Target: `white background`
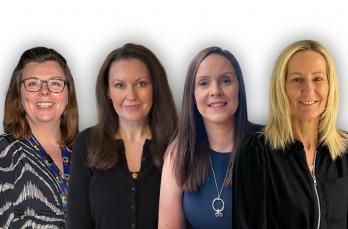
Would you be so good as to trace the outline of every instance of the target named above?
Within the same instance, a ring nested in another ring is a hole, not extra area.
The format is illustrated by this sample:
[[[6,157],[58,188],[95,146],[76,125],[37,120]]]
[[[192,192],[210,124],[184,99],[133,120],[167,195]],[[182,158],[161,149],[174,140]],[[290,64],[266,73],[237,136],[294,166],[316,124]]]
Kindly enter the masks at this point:
[[[13,0],[0,2],[0,120],[3,121],[4,99],[11,74],[21,55],[26,49],[36,46],[46,46],[55,49],[66,57],[75,79],[80,113],[80,130],[96,123],[95,88],[95,81],[100,66],[109,52],[127,42],[140,43],[151,49],[159,58],[166,69],[177,106],[180,109],[184,81],[188,64],[198,51],[209,46],[220,46],[231,51],[239,60],[244,74],[247,93],[249,118],[253,122],[266,123],[268,114],[268,93],[270,77],[274,62],[282,49],[295,40],[304,39],[315,39],[323,43],[331,52],[336,62],[340,81],[340,109],[338,117],[338,127],[348,130],[348,42],[348,13],[343,1],[297,0],[282,1],[278,0],[252,1],[247,0],[209,1],[188,0],[184,1],[148,0],[138,1],[134,0],[112,1],[101,0],[97,1],[78,1],[66,0],[52,1],[42,0],[26,1]],[[0,133],[4,130],[1,124]]]

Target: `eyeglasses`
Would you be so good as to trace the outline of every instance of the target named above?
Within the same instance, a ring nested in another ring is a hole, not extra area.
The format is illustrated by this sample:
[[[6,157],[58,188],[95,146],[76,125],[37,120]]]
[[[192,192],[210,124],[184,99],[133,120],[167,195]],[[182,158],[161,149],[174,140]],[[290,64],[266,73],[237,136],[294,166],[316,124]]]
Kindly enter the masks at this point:
[[[59,93],[63,91],[66,85],[70,86],[69,85],[68,81],[58,78],[51,78],[47,80],[41,80],[35,77],[29,77],[31,78],[27,78],[21,81],[21,83],[23,83],[26,90],[30,92],[37,92],[41,90],[42,86],[44,83],[46,84],[49,91],[55,93]]]

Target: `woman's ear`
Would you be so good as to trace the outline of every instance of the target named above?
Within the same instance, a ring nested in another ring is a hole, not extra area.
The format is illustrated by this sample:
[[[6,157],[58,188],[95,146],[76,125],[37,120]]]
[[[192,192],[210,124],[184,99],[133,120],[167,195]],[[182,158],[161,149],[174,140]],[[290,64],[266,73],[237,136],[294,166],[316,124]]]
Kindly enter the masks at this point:
[[[112,101],[109,90],[107,88],[107,94],[108,102],[112,103]]]

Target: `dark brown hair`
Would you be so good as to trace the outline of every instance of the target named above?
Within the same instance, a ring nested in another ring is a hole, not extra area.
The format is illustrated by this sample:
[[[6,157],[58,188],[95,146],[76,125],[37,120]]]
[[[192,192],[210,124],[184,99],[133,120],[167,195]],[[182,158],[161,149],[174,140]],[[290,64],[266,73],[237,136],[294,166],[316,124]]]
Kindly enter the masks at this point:
[[[149,113],[149,123],[152,136],[152,154],[153,160],[156,166],[161,167],[163,163],[163,156],[171,138],[177,127],[177,115],[175,105],[167,79],[164,68],[156,57],[150,50],[143,46],[134,44],[125,44],[124,46],[114,50],[107,56],[100,69],[96,84],[96,95],[98,111],[98,123],[93,129],[91,135],[91,144],[89,145],[88,162],[89,166],[99,169],[104,170],[111,168],[118,162],[118,155],[117,146],[114,139],[119,127],[119,120],[118,115],[114,109],[113,105],[109,100],[108,94],[109,74],[109,70],[112,64],[118,61],[126,59],[131,59],[135,58],[145,64],[151,76],[153,87],[153,101],[151,109]]]
[[[235,145],[239,144],[243,138],[249,131],[251,125],[248,121],[245,89],[243,77],[241,69],[237,60],[229,51],[216,47],[209,47],[199,52],[192,61],[188,69],[184,89],[181,112],[178,127],[178,132],[174,148],[174,171],[178,184],[186,191],[195,191],[199,185],[203,183],[207,176],[210,165],[209,152],[209,143],[202,117],[197,108],[195,101],[194,94],[196,73],[203,59],[210,55],[215,54],[223,56],[230,62],[234,69],[239,84],[238,101],[238,107],[234,115],[235,135]],[[232,168],[234,153],[231,152],[228,167],[228,176],[226,182],[228,186],[232,186]]]
[[[62,69],[67,81],[68,93],[68,103],[61,117],[60,128],[61,138],[59,144],[63,145],[70,146],[78,133],[78,110],[75,89],[73,78],[69,68],[67,62],[63,56],[53,49],[51,49],[44,47],[35,47],[25,51],[21,56],[19,61],[12,74],[9,86],[6,94],[5,103],[5,111],[3,124],[5,132],[10,134],[17,139],[22,140],[29,138],[32,134],[29,124],[26,118],[26,114],[21,105],[21,100],[20,89],[23,70],[27,64],[32,62],[41,63],[48,61],[56,61]]]

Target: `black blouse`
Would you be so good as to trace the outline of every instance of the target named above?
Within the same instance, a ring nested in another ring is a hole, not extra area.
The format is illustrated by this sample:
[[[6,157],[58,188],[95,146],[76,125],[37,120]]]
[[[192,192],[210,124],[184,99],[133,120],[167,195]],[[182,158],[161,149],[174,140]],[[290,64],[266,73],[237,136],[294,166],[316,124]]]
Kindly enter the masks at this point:
[[[123,142],[122,140],[116,140],[119,148],[119,160],[113,168],[105,171],[89,168],[86,163],[87,149],[89,142],[90,128],[81,133],[76,141],[72,155],[71,177],[70,177],[68,201],[68,228],[77,229],[88,229],[92,228],[101,229],[120,228],[124,229],[129,228],[157,228],[158,220],[158,211],[161,171],[154,165],[150,151],[151,140],[146,140],[143,149],[141,167],[137,180],[132,179],[131,175],[128,169]]]

